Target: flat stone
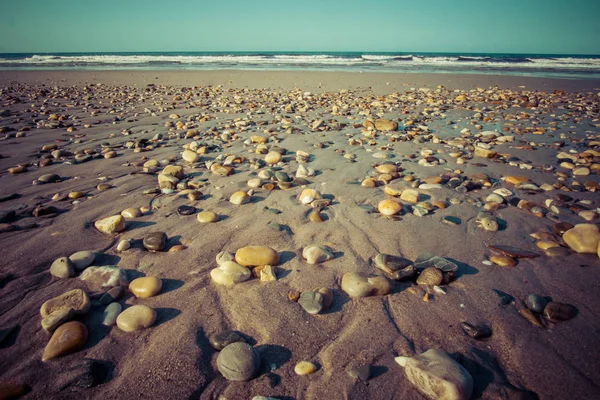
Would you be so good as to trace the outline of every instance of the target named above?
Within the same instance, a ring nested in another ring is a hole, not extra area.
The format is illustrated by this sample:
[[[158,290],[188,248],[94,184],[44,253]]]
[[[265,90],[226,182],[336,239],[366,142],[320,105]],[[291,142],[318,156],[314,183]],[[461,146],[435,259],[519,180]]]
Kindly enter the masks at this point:
[[[182,157],[186,162],[193,163],[199,160],[200,156],[200,155],[193,151],[189,150],[184,150],[182,153]]]
[[[48,215],[52,215],[57,214],[59,210],[56,207],[52,206],[44,206],[40,205],[35,208],[32,213],[34,217],[40,217]]]
[[[235,261],[239,264],[245,267],[259,266],[268,265],[275,266],[279,264],[279,253],[270,247],[262,246],[247,246],[237,250],[235,257]]]
[[[294,372],[298,375],[302,376],[303,375],[308,375],[313,373],[317,371],[317,366],[314,364],[310,362],[306,361],[301,361],[296,364],[294,368]]]
[[[217,222],[219,218],[217,214],[211,211],[203,211],[197,214],[197,218],[198,222],[203,223],[210,223]]]
[[[398,128],[398,124],[397,122],[385,119],[377,119],[374,124],[376,130],[381,131],[396,131]]]
[[[343,275],[341,285],[343,291],[345,292],[351,297],[355,298],[388,294],[391,290],[392,287],[390,282],[385,277],[379,276],[368,276],[354,272],[349,272]]]
[[[152,251],[162,251],[166,248],[167,236],[164,232],[153,232],[146,235],[143,240],[143,245],[147,250]]]
[[[239,205],[245,204],[249,202],[250,201],[250,197],[246,192],[242,191],[237,191],[232,194],[229,200],[232,204]]]
[[[570,248],[578,253],[584,253],[597,254],[600,241],[600,231],[597,225],[593,224],[577,224],[572,228],[565,232],[562,237],[563,239]]]
[[[122,307],[118,302],[113,302],[108,304],[103,313],[103,317],[102,324],[106,326],[114,326],[120,313],[122,312]]]
[[[222,349],[217,358],[217,366],[219,371],[227,380],[234,381],[247,381],[252,379],[257,376],[260,368],[261,360],[259,354],[253,347],[246,343],[242,342],[235,342]]]
[[[60,278],[67,278],[71,277],[75,275],[74,269],[72,263],[68,257],[60,257],[53,262],[50,268],[50,273],[54,276]]]
[[[320,293],[312,291],[308,291],[306,292],[302,292],[298,300],[298,302],[307,313],[312,314],[318,314],[323,308],[323,297]]]
[[[419,285],[426,285],[437,286],[441,284],[443,279],[443,275],[441,270],[440,270],[435,267],[429,267],[423,270],[415,282]]]
[[[509,257],[516,258],[533,258],[541,256],[539,253],[507,245],[488,245],[487,247],[492,251]]]
[[[122,252],[128,250],[131,246],[131,244],[129,240],[121,240],[118,244],[116,248],[116,249],[118,252]]]
[[[574,228],[574,225],[566,222],[558,222],[553,225],[552,229],[554,233],[561,236],[566,232],[571,229]]]
[[[402,257],[390,255],[383,253],[379,253],[373,260],[373,265],[377,268],[389,274],[392,274],[398,271],[407,267],[412,264],[410,261]]]
[[[79,315],[87,313],[90,310],[91,304],[89,297],[86,292],[80,289],[74,289],[48,300],[41,305],[40,312],[43,319],[58,310],[63,309],[72,309],[75,313]]]
[[[147,298],[152,297],[159,293],[162,287],[162,280],[157,277],[141,277],[133,280],[129,285],[129,290],[135,297],[140,298]]]
[[[543,311],[543,317],[553,322],[567,321],[575,317],[578,313],[577,308],[572,305],[553,301],[548,303],[545,307]]]
[[[318,245],[310,245],[303,249],[302,255],[308,264],[318,264],[333,259],[334,255],[330,248],[326,246]]]
[[[102,219],[95,222],[95,227],[102,233],[111,235],[115,233],[121,232],[125,230],[125,219],[120,215],[116,215],[118,216],[113,216]]]
[[[404,201],[411,204],[415,204],[419,202],[419,193],[417,190],[413,189],[405,189],[400,196],[400,200]]]
[[[65,323],[57,328],[54,332],[44,351],[42,358],[42,361],[47,361],[51,359],[75,352],[82,348],[87,341],[88,335],[88,331],[85,325],[77,321],[71,321]]]
[[[142,213],[139,208],[127,208],[121,212],[121,215],[125,218],[130,218],[128,219],[135,218],[142,216]]]
[[[40,175],[37,180],[45,184],[47,183],[51,183],[58,182],[61,180],[60,176],[57,174],[45,174],[41,176]]]
[[[75,315],[75,311],[70,308],[59,308],[48,315],[42,319],[41,324],[42,327],[46,332],[51,333],[58,327],[66,322],[71,320]]]
[[[91,251],[80,251],[71,255],[69,258],[75,270],[79,271],[83,270],[89,266],[92,265],[95,260],[96,254]]]
[[[116,321],[118,328],[126,332],[132,332],[141,330],[152,326],[156,320],[157,315],[154,309],[145,305],[134,305],[126,309],[119,314]]]
[[[195,213],[196,212],[196,208],[193,206],[182,205],[177,208],[177,211],[178,215],[185,216],[191,215]]]
[[[424,269],[432,266],[444,272],[454,272],[458,270],[458,265],[452,262],[445,258],[436,255],[432,253],[425,252],[418,255],[414,263],[414,266],[419,269]]]
[[[238,263],[230,261],[224,262],[218,267],[211,270],[210,275],[213,281],[214,281],[218,284],[229,286],[246,281],[251,278],[251,271],[247,268],[238,264]]]
[[[225,331],[219,332],[214,334],[209,337],[209,341],[211,345],[215,350],[219,351],[229,345],[233,343],[240,342],[246,342],[245,338],[242,335],[235,331],[227,330],[229,331]]]
[[[406,378],[423,394],[430,399],[461,400],[466,400],[470,399],[473,391],[473,379],[469,372],[444,352],[436,349],[431,349],[415,357],[395,357],[396,362],[405,369]]]
[[[459,225],[463,222],[461,220],[459,217],[451,216],[446,216],[442,218],[442,222],[448,225],[455,225],[453,226]]]
[[[104,266],[100,267],[92,266],[84,270],[80,276],[80,279],[87,282],[91,285],[98,288],[109,288],[119,286],[127,286],[127,278],[125,272],[121,269],[115,266]]]
[[[174,177],[178,179],[179,180],[183,179],[184,175],[183,168],[182,166],[172,165],[167,165],[161,172],[162,175],[166,175]]]

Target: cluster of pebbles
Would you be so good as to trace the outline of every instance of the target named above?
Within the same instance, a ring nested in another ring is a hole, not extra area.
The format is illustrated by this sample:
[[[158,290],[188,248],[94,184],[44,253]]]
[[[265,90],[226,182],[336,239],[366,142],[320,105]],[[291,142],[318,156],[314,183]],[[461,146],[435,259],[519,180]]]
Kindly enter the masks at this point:
[[[227,194],[231,214],[240,212],[260,194],[267,197],[272,191],[288,191],[305,210],[306,222],[327,230],[327,221],[335,215],[336,196],[323,191],[313,181],[317,176],[331,173],[309,165],[316,159],[310,147],[289,149],[282,145],[286,138],[301,135],[310,137],[313,150],[331,149],[331,156],[350,164],[366,160],[364,174],[349,183],[373,195],[357,207],[402,228],[403,219],[432,217],[444,210],[440,223],[455,226],[464,223],[460,217],[447,214],[466,203],[473,209],[475,226],[490,238],[489,257],[479,262],[489,267],[515,268],[520,260],[541,257],[569,257],[572,253],[591,254],[589,262],[597,264],[600,253],[597,198],[587,194],[598,191],[600,166],[599,101],[593,93],[544,93],[493,88],[453,91],[440,87],[433,89],[412,89],[381,96],[344,90],[333,94],[261,89],[226,90],[220,86],[177,88],[149,85],[144,88],[91,85],[76,87],[14,85],[0,90],[3,109],[0,113],[1,158],[11,157],[9,143],[23,143],[42,132],[60,131],[54,142],[39,147],[32,161],[11,164],[2,177],[3,202],[36,203],[31,207],[10,207],[0,211],[0,234],[5,234],[43,228],[42,221],[78,211],[74,205],[101,197],[115,186],[106,172],[97,186],[62,192],[60,184],[76,178],[79,163],[108,163],[120,158],[130,174],[153,177],[153,184],[142,189],[147,198],[180,197],[190,202],[172,211],[182,216],[195,215],[193,223],[217,224],[224,218],[216,210],[200,209],[207,191],[223,188],[226,180],[252,173],[244,188]],[[85,348],[89,334],[81,316],[99,309],[103,314],[103,324],[128,332],[152,328],[158,313],[144,301],[161,293],[162,279],[151,275],[130,280],[125,271],[114,265],[95,266],[96,252],[80,251],[49,264],[49,273],[57,279],[72,279],[77,275],[91,290],[72,289],[41,304],[41,327],[51,335],[41,359],[45,362]],[[357,301],[368,296],[398,296],[399,281],[426,303],[442,295],[453,295],[449,285],[461,276],[460,263],[434,253],[421,253],[412,261],[398,253],[372,255],[370,273],[350,271],[338,277],[337,287],[317,287],[301,291],[290,288],[286,298],[311,315],[326,314],[341,295]],[[418,356],[396,358],[415,387],[429,398],[469,399],[473,391],[473,377],[441,349],[431,349]],[[248,245],[231,252],[225,249],[217,255],[209,273],[213,286],[225,291],[255,278],[265,283],[276,281],[285,265],[279,250],[249,240]],[[214,333],[209,342],[218,353],[216,367],[227,380],[246,381],[256,378],[261,372],[261,356],[243,333],[228,330]],[[519,315],[540,328],[576,317],[577,307],[533,293],[520,300],[498,289],[503,304],[514,304]],[[543,219],[547,228],[530,234],[534,241],[519,248],[495,242],[494,232],[511,229],[500,216],[517,212],[522,218]],[[98,232],[116,238],[129,230],[129,221],[152,213],[153,205],[123,209],[92,222]],[[298,257],[315,271],[335,259],[345,259],[326,243],[304,243]],[[140,239],[147,252],[185,251],[188,246],[170,243],[166,232],[154,231]],[[45,199],[22,197],[12,180],[25,173],[32,185],[50,185],[59,191]],[[477,340],[493,340],[490,327],[462,321],[463,332]],[[135,129],[131,123],[147,116],[163,116],[163,126],[158,133]],[[555,151],[555,158],[540,163],[510,154],[516,152]],[[110,121],[115,127],[101,141],[85,135],[86,130]],[[302,360],[293,369],[300,376],[319,372],[318,362]],[[131,239],[121,239],[108,251],[126,257],[133,244]],[[369,363],[348,373],[362,381],[370,379]],[[25,386],[9,382],[1,387],[19,395]],[[481,172],[490,165],[511,173]],[[60,174],[43,171],[50,166],[60,166]],[[283,231],[284,226],[271,222],[267,228]],[[128,293],[136,300],[126,303]],[[282,211],[266,207],[275,215]]]

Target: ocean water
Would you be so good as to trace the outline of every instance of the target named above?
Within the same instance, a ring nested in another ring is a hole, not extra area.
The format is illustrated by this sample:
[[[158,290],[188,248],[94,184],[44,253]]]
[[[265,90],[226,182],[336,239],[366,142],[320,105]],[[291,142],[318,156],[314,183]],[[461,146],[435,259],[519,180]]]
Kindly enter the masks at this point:
[[[469,73],[506,75],[575,78],[600,78],[600,55],[561,55],[422,53],[338,52],[141,52],[137,53],[76,53],[0,54],[0,70],[220,70],[224,69],[245,70],[297,70],[402,72],[409,73]]]

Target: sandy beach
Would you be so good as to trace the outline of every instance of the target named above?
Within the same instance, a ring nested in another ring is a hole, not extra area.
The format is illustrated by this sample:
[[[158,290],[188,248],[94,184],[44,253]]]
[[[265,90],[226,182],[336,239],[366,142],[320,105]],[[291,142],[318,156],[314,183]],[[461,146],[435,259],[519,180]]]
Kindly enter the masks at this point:
[[[597,296],[600,275],[598,217],[600,178],[600,81],[481,75],[248,71],[0,71],[0,398],[47,399],[252,399],[257,395],[280,399],[425,399],[394,357],[413,357],[433,348],[447,353],[472,376],[472,399],[592,399],[600,394],[600,302]],[[243,382],[224,377],[214,335],[236,330],[236,341],[248,342],[257,361]],[[90,299],[88,307],[55,306],[61,321],[48,321],[39,308],[47,301],[75,289]],[[132,321],[107,323],[105,308],[111,302],[124,311],[138,305],[156,318],[134,315]],[[63,325],[88,332],[79,340],[70,332],[58,341],[58,356],[42,361],[51,337],[59,337]],[[82,267],[65,258],[82,251],[93,251],[92,260]],[[306,376],[294,369],[300,361],[310,362]],[[128,283],[140,277],[160,278],[138,282],[142,289]]]

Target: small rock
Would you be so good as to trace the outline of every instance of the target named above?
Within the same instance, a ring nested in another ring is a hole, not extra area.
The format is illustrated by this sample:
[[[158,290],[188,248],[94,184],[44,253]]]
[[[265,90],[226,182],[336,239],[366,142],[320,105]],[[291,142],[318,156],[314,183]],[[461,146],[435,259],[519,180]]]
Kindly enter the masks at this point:
[[[461,327],[466,334],[471,337],[477,340],[483,339],[491,336],[492,332],[490,328],[486,326],[478,326],[472,325],[466,322],[461,323]]]
[[[51,264],[50,271],[51,275],[60,278],[67,278],[71,277],[75,275],[74,269],[72,263],[68,257],[60,257]]]
[[[302,254],[303,258],[307,261],[308,264],[316,264],[325,262],[334,258],[334,256],[330,248],[326,246],[316,245],[311,245],[304,248]]]
[[[518,262],[514,259],[510,257],[501,255],[494,255],[490,257],[490,261],[495,264],[502,267],[512,267],[516,266]]]
[[[76,271],[81,271],[88,267],[88,266],[92,265],[95,260],[96,254],[91,251],[80,251],[71,255],[69,258],[73,266]]]
[[[246,281],[251,278],[251,273],[249,269],[235,262],[229,261],[224,262],[218,267],[211,270],[210,275],[213,280],[214,281],[219,284],[229,286]]]
[[[352,378],[357,379],[363,382],[365,382],[369,380],[371,376],[371,365],[369,364],[363,364],[358,366],[350,368],[348,371],[348,373]]]
[[[390,282],[385,277],[379,276],[373,276],[371,277],[354,272],[349,272],[343,275],[341,285],[343,291],[347,293],[350,297],[357,298],[370,296],[385,295],[391,292],[392,287]]]
[[[259,354],[253,347],[246,343],[242,342],[235,342],[222,349],[217,358],[217,366],[219,371],[227,380],[236,381],[247,381],[253,379],[259,372],[261,362]]]
[[[306,292],[302,292],[297,302],[304,308],[304,310],[310,314],[318,314],[323,308],[323,296],[317,292],[310,291]]]
[[[542,313],[548,302],[546,299],[536,294],[530,294],[526,299],[525,303],[526,307],[532,311],[539,313]]]
[[[118,252],[122,252],[125,251],[131,247],[131,244],[129,240],[121,240],[118,244],[116,249]]]
[[[132,218],[136,218],[142,216],[142,214],[139,208],[127,208],[121,212],[121,215],[125,218],[131,219]]]
[[[387,199],[378,203],[378,207],[377,207],[380,214],[384,215],[389,216],[397,214],[402,210],[402,206],[397,202],[393,200],[389,199]]]
[[[572,305],[564,303],[556,302],[553,301],[548,303],[545,307],[543,311],[543,316],[547,319],[552,322],[566,321],[574,318],[577,314],[577,309]]]
[[[224,331],[212,335],[208,338],[211,345],[215,350],[219,351],[229,345],[233,343],[240,342],[246,342],[245,338],[242,335],[235,331]]]
[[[245,192],[241,191],[237,191],[232,194],[229,200],[232,204],[239,205],[245,204],[249,202],[250,200],[250,196]]]
[[[87,341],[88,335],[88,331],[85,325],[77,321],[71,321],[65,323],[57,328],[54,332],[50,340],[45,349],[42,357],[42,361],[47,361],[51,359],[75,352],[84,346]]]
[[[437,286],[442,283],[443,277],[442,271],[434,267],[429,267],[423,270],[417,279],[416,283],[420,285],[426,285]]]
[[[42,319],[61,309],[70,309],[79,315],[87,313],[90,310],[91,304],[89,297],[86,292],[80,289],[74,289],[63,293],[63,294],[48,300],[41,305],[40,312]]]
[[[116,215],[118,216],[113,216],[102,219],[95,222],[95,227],[101,232],[105,234],[112,234],[124,231],[125,229],[125,219],[120,215]]]
[[[177,211],[178,215],[182,216],[186,216],[194,214],[196,210],[197,209],[193,206],[182,205],[177,208]]]
[[[162,280],[157,277],[141,277],[133,280],[129,285],[129,290],[135,297],[140,298],[147,298],[152,297],[159,293],[162,287]]]
[[[302,376],[303,375],[308,375],[313,373],[317,371],[317,366],[314,364],[310,362],[306,361],[301,361],[296,364],[294,368],[294,372],[298,375]]]
[[[203,223],[210,223],[217,222],[219,218],[217,214],[211,211],[203,211],[197,214],[197,218],[198,222]]]
[[[593,224],[577,224],[562,235],[563,239],[571,249],[579,253],[586,253],[597,254],[600,241],[600,231],[597,225]]]
[[[127,280],[125,272],[121,269],[115,266],[108,266],[96,267],[92,266],[84,270],[80,277],[80,279],[87,282],[93,286],[105,288],[107,287],[126,286],[127,284]]]
[[[55,174],[44,174],[38,178],[38,182],[39,181],[45,184],[50,183],[59,182],[61,179],[59,175]]]
[[[270,247],[262,246],[247,246],[237,250],[235,257],[235,261],[240,265],[247,267],[268,265],[275,266],[279,264],[279,253]]]
[[[147,250],[152,251],[162,251],[166,248],[167,236],[164,232],[153,232],[146,235],[143,240],[143,245]]]
[[[145,305],[141,305],[137,304],[128,308],[119,314],[116,321],[118,328],[126,332],[132,332],[147,328],[153,325],[156,320],[157,315],[154,309]]]
[[[122,312],[122,306],[116,302],[111,302],[105,309],[103,315],[103,319],[102,324],[106,326],[114,326],[120,313]]]
[[[98,301],[99,305],[107,305],[115,301],[120,298],[124,291],[123,287],[121,286],[117,286],[110,289],[102,295]]]

